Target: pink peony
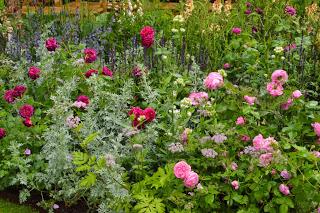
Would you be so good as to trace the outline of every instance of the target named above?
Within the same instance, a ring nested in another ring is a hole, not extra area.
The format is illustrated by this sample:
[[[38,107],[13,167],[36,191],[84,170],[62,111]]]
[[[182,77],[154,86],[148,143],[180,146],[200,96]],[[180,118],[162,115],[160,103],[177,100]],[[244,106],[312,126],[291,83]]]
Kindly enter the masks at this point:
[[[102,69],[102,74],[106,76],[108,76],[112,78],[113,77],[113,73],[108,67],[104,66]]]
[[[223,80],[223,76],[220,73],[216,72],[213,72],[209,73],[209,74],[204,81],[204,85],[207,89],[211,90],[215,90],[223,86],[224,82]]]
[[[292,96],[290,96],[294,99],[297,99],[301,97],[302,95],[301,91],[297,90],[295,90],[292,94]]]
[[[22,85],[16,85],[18,86],[14,87],[13,92],[14,97],[19,98],[17,97],[22,97],[26,90],[27,90],[26,86]]]
[[[98,71],[94,69],[92,69],[88,70],[85,74],[85,77],[88,78],[92,76],[93,75],[98,75]]]
[[[90,101],[88,97],[84,95],[80,95],[79,97],[78,95],[77,101],[85,103],[87,106],[90,102]]]
[[[208,100],[208,94],[205,92],[194,92],[189,95],[189,99],[192,101],[192,105],[197,106],[201,104],[202,103],[203,103]]]
[[[314,128],[314,131],[319,138],[320,136],[320,123],[316,122],[310,125]]]
[[[235,180],[231,182],[231,187],[232,185],[233,189],[238,190],[239,188],[239,182]]]
[[[150,107],[147,108],[143,110],[143,114],[146,118],[146,121],[149,122],[153,121],[155,119],[156,115],[156,113],[154,109]]]
[[[7,103],[13,103],[15,101],[14,90],[7,90],[7,92],[6,90],[3,97],[4,99]]]
[[[24,119],[23,124],[27,127],[31,127],[32,125],[32,123],[31,118],[25,118],[25,121]]]
[[[24,105],[21,107],[20,106],[19,113],[22,118],[31,118],[33,116],[34,112],[34,107],[32,105],[26,104]]]
[[[4,128],[0,128],[0,139],[4,138],[6,136],[6,132]]]
[[[279,186],[279,190],[282,194],[286,195],[289,195],[290,193],[289,187],[284,184],[282,184]]]
[[[246,135],[242,135],[241,137],[241,141],[247,142],[250,141],[250,136]]]
[[[281,109],[284,110],[288,110],[291,105],[292,105],[293,101],[294,100],[290,98],[287,100],[288,101],[282,104],[281,105]]]
[[[261,166],[266,167],[271,163],[273,157],[272,153],[268,153],[260,155],[259,159],[260,163]]]
[[[146,48],[150,48],[153,44],[154,42],[155,32],[153,28],[149,26],[145,26],[140,32],[141,39],[142,43],[142,46]]]
[[[236,125],[244,125],[246,121],[244,117],[243,116],[239,116],[241,117],[238,117],[236,121]]]
[[[38,68],[33,66],[29,68],[28,75],[32,80],[35,80],[40,77],[40,72],[42,71]]]
[[[58,44],[55,38],[48,38],[45,43],[45,45],[48,51],[55,51],[56,49],[57,47],[58,49]]]
[[[286,71],[284,70],[276,70],[272,73],[271,78],[273,83],[277,84],[281,84],[281,85],[285,83],[288,79],[288,75]]]
[[[267,84],[267,90],[269,93],[271,95],[275,97],[277,96],[281,96],[283,93],[283,88],[281,84],[273,83],[275,82],[271,82]]]
[[[97,53],[95,49],[91,48],[86,48],[84,51],[85,56],[84,59],[86,63],[90,63],[94,62],[97,58]]]
[[[184,181],[184,185],[189,188],[193,188],[199,183],[199,179],[198,174],[193,171],[191,171],[185,176]]]
[[[256,97],[250,96],[246,96],[248,95],[244,96],[245,101],[250,105],[254,105],[255,101],[256,101]]]
[[[288,180],[292,177],[291,176],[290,173],[286,170],[282,170],[284,171],[281,171],[280,175],[283,179]]]
[[[240,30],[242,29],[238,27],[234,27],[232,30],[232,34],[233,33],[237,35],[240,35],[242,30]]]
[[[285,9],[285,13],[291,16],[295,16],[296,14],[296,9],[294,7],[290,6],[286,6]]]
[[[184,161],[179,161],[181,162],[176,163],[174,167],[174,173],[176,177],[180,179],[184,179],[187,178],[187,177],[191,171],[191,166]]]

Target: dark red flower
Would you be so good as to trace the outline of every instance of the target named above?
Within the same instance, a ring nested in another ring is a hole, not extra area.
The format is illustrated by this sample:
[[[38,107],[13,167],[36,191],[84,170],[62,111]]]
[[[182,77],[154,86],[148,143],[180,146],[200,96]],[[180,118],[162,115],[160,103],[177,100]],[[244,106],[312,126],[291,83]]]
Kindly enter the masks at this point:
[[[112,78],[113,77],[113,73],[108,67],[104,66],[102,69],[102,74],[106,76],[108,76]]]
[[[95,74],[98,74],[98,71],[93,69],[88,70],[85,74],[86,78],[88,78]]]
[[[79,97],[78,95],[77,101],[82,102],[88,105],[90,101],[88,97],[84,95],[80,95]]]
[[[86,63],[90,63],[94,62],[97,58],[97,53],[95,49],[91,48],[86,48],[84,51],[85,56],[84,59]]]
[[[40,72],[42,71],[38,68],[33,66],[31,68],[30,66],[28,73],[29,77],[33,80],[35,80],[40,77]]]
[[[156,113],[154,109],[150,107],[149,107],[145,109],[144,108],[143,114],[145,115],[147,123],[148,122],[150,122],[154,120],[156,116]]]
[[[142,42],[142,46],[146,48],[150,48],[154,42],[154,38],[155,32],[153,28],[149,26],[145,26],[140,32],[140,34]]]
[[[20,116],[24,118],[29,118],[33,116],[34,112],[34,107],[32,105],[26,104],[24,105],[21,107],[20,106],[19,112]]]
[[[6,136],[6,132],[4,128],[0,128],[0,139],[4,138]]]
[[[135,119],[136,118],[137,118],[141,116],[142,114],[143,116],[144,111],[139,107],[132,107],[130,111],[129,110],[128,114],[130,117],[133,113]]]
[[[48,38],[45,43],[45,45],[48,51],[55,51],[56,49],[57,47],[58,49],[58,44],[55,38]]]
[[[143,72],[141,68],[137,66],[133,68],[135,69],[132,70],[132,75],[135,77],[139,77],[143,75]]]
[[[25,118],[25,121],[24,119],[23,124],[27,127],[31,127],[32,125],[32,123],[31,118]]]
[[[26,86],[22,85],[18,85],[13,89],[14,93],[13,92],[14,97],[22,97],[26,90],[27,89]]]
[[[15,101],[14,90],[9,90],[5,91],[5,93],[3,97],[4,98],[6,102],[11,103],[13,103]]]

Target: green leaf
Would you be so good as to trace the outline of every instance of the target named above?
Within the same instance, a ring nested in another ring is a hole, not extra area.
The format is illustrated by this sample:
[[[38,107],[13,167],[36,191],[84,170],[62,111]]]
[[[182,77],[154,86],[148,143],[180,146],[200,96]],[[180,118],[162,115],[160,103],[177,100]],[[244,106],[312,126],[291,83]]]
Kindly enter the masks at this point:
[[[87,153],[77,152],[73,152],[73,163],[76,165],[82,165],[86,163],[87,163],[87,162],[89,159],[89,155]]]
[[[288,211],[288,206],[283,204],[281,206],[280,204],[279,212],[282,213],[287,213]]]
[[[83,165],[76,168],[76,172],[78,172],[87,171],[91,169],[91,166],[90,166],[86,164],[87,165]]]
[[[94,173],[90,172],[80,181],[80,186],[83,187],[88,188],[92,186],[96,183],[96,175]]]

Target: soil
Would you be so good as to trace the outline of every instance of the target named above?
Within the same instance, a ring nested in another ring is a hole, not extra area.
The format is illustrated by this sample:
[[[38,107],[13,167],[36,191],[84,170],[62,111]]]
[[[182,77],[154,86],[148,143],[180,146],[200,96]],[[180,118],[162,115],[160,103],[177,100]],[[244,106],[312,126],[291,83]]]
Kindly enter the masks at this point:
[[[55,203],[59,205],[59,209],[54,210],[55,213],[85,213],[89,212],[89,210],[85,202],[84,201],[80,201],[76,204],[71,206],[66,206],[64,203],[60,202]],[[40,213],[47,213],[48,211],[42,208],[37,205],[38,202],[42,201],[41,193],[37,192],[31,192],[31,195],[28,200],[24,203],[21,205],[29,206],[34,209],[38,211]],[[13,188],[2,191],[0,191],[0,198],[1,198],[10,202],[20,205],[19,200],[19,189],[18,189]],[[44,196],[44,199],[48,198],[48,196]]]

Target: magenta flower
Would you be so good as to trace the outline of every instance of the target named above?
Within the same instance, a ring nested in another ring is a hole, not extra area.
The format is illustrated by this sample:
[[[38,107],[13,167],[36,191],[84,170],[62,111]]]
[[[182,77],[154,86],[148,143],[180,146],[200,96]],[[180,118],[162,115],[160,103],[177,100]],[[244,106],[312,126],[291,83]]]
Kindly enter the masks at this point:
[[[290,96],[294,99],[297,99],[301,97],[302,95],[301,91],[297,90],[295,90],[292,94],[292,96]]]
[[[102,69],[102,74],[106,76],[108,76],[112,78],[113,77],[113,73],[108,67],[104,66]]]
[[[144,26],[140,32],[140,33],[141,38],[142,46],[146,48],[150,48],[153,44],[154,42],[155,32],[153,28],[149,26],[145,26],[145,28]]]
[[[224,69],[228,69],[232,67],[231,66],[229,63],[225,63],[223,66]]]
[[[238,27],[234,27],[232,30],[232,34],[233,33],[237,35],[240,35],[242,30],[240,30],[242,29]]]
[[[13,92],[14,97],[19,98],[17,97],[21,98],[27,89],[26,86],[22,85],[16,85],[18,86],[14,87]]]
[[[98,75],[98,71],[94,69],[92,69],[88,70],[85,74],[85,77],[88,78],[89,78],[94,75]]]
[[[143,72],[141,68],[137,66],[133,68],[132,73],[133,76],[138,78],[139,77],[143,75]]]
[[[216,72],[213,72],[209,73],[209,74],[204,81],[204,85],[207,89],[211,90],[215,90],[223,86],[224,82],[223,77],[220,73]]]
[[[281,105],[281,109],[284,110],[288,110],[289,108],[293,103],[293,99],[290,98],[287,100],[288,101],[282,104]]]
[[[32,123],[31,118],[25,118],[23,122],[23,124],[27,127],[31,127],[32,125]]]
[[[6,132],[4,128],[0,128],[0,139],[2,139],[6,136]]]
[[[274,97],[281,96],[283,93],[283,88],[281,84],[273,83],[275,82],[271,82],[267,84],[267,88],[266,88],[269,94]]]
[[[249,9],[247,9],[247,11],[246,9],[244,13],[247,15],[249,15],[253,12]]]
[[[45,45],[48,51],[55,51],[56,49],[57,47],[58,49],[58,44],[55,38],[51,37],[53,38],[48,38],[45,43]]]
[[[12,103],[15,101],[14,90],[9,90],[5,91],[5,92],[3,97],[6,102],[11,104]]]
[[[290,173],[286,170],[282,170],[284,171],[281,171],[280,175],[283,179],[288,180],[292,177],[291,176]]]
[[[244,96],[245,101],[250,105],[254,105],[255,101],[256,101],[256,97],[250,96],[246,96],[248,95]]]
[[[288,75],[286,71],[284,70],[275,70],[272,74],[271,78],[273,83],[277,84],[281,84],[281,85],[285,83],[288,79]]]
[[[236,125],[244,125],[246,121],[244,117],[243,116],[239,116],[241,117],[238,117],[236,121]]]
[[[88,63],[94,63],[92,62],[96,61],[97,57],[97,53],[95,49],[91,48],[86,48],[84,51],[85,56],[84,57],[85,62]]]
[[[191,166],[184,161],[179,161],[181,162],[176,163],[174,167],[174,173],[176,177],[180,179],[184,179],[187,178],[187,177],[191,171]]]
[[[285,13],[291,16],[295,16],[296,14],[296,9],[294,7],[290,6],[286,6],[285,9]]]
[[[253,5],[249,2],[244,3],[246,4],[246,7],[251,7]]]
[[[263,14],[263,10],[260,8],[256,8],[255,12],[256,10],[256,14],[257,13],[261,15]]]
[[[197,106],[203,103],[208,100],[208,94],[205,92],[194,92],[189,95],[189,99],[192,101],[192,105],[195,106]]]
[[[260,150],[265,151],[271,151],[273,150],[271,146],[275,141],[272,137],[269,137],[265,139],[263,137],[261,134],[257,135],[253,140],[253,148],[254,146],[255,150],[260,151]]]
[[[27,148],[26,150],[25,148],[24,154],[28,156],[29,155],[31,155],[31,150]]]
[[[231,182],[231,186],[232,186],[234,190],[238,190],[239,188],[239,182],[236,180],[235,180]]]
[[[242,135],[241,137],[241,141],[247,142],[250,141],[250,136],[246,135]]]
[[[28,75],[32,80],[35,80],[40,77],[40,72],[42,71],[38,68],[33,66],[29,68]]]
[[[296,44],[292,43],[294,44],[290,44],[285,47],[284,48],[285,53],[286,52],[290,51],[294,49],[296,49]]]
[[[316,122],[310,125],[314,128],[314,131],[319,138],[320,136],[320,123]]]
[[[188,188],[194,188],[199,182],[199,178],[197,173],[193,171],[190,171],[186,176],[184,180],[184,185]]]
[[[279,190],[282,194],[286,195],[289,195],[290,193],[289,187],[284,184],[282,184],[279,186]]]
[[[33,116],[34,112],[34,107],[32,105],[26,104],[24,105],[21,107],[20,106],[19,113],[22,118],[31,118]]]
[[[237,163],[233,162],[231,164],[231,168],[234,172],[235,171],[239,168],[238,167]]]

